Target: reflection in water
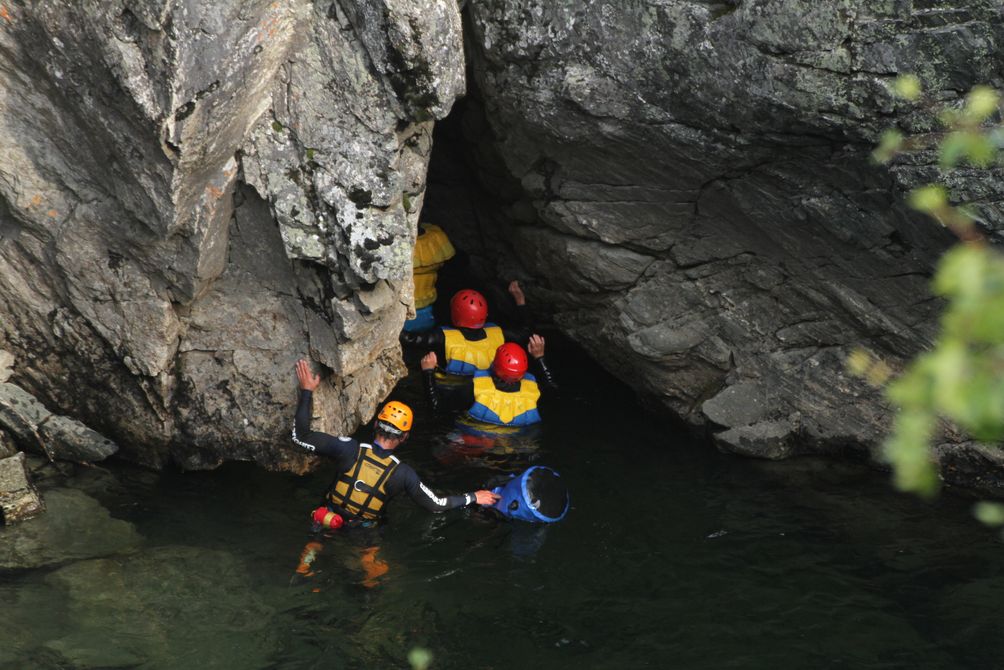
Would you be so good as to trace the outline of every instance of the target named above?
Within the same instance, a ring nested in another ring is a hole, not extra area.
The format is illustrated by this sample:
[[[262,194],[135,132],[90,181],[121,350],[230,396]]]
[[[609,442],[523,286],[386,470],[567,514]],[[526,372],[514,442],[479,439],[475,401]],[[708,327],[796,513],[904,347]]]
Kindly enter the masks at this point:
[[[445,439],[436,440],[432,449],[433,456],[444,466],[466,465],[483,467],[504,472],[515,472],[524,468],[535,460],[541,451],[541,428],[539,424],[521,427],[490,426],[461,415],[455,422],[452,430],[445,435]]]
[[[1004,646],[999,626],[1004,580],[999,537],[970,519],[967,501],[947,496],[932,504],[892,493],[884,475],[852,466],[807,459],[772,464],[719,455],[641,414],[621,393],[567,395],[544,407],[544,423],[531,448],[514,448],[494,463],[482,453],[452,461],[440,458],[454,420],[424,421],[419,389],[406,388],[419,417],[416,433],[401,454],[438,490],[467,491],[502,473],[523,471],[531,462],[551,465],[568,480],[574,506],[565,520],[549,527],[501,521],[470,510],[431,516],[405,499],[391,502],[389,523],[366,537],[336,530],[312,563],[310,578],[289,586],[305,544],[312,540],[310,515],[334,474],[330,469],[304,477],[263,472],[239,463],[212,473],[151,473],[123,466],[78,471],[72,484],[132,528],[130,542],[107,549],[74,541],[74,554],[39,568],[0,569],[0,594],[6,626],[0,628],[0,667],[286,668],[405,667],[408,651],[418,645],[433,650],[433,668],[518,667],[575,668],[997,668]],[[54,474],[38,483],[49,492],[63,481]],[[589,384],[603,388],[592,370]],[[586,388],[569,379],[565,389]],[[0,529],[0,544],[13,536]]]

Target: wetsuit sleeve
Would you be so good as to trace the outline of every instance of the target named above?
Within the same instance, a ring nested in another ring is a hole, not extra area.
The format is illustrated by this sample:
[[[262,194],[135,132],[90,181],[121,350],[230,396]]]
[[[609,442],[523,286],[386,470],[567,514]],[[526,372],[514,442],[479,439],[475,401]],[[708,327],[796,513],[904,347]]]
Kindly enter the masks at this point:
[[[551,391],[557,391],[558,387],[554,379],[552,369],[547,364],[545,360],[545,355],[535,359],[535,360],[540,373],[538,380]]]
[[[307,390],[301,390],[292,433],[292,441],[298,446],[308,451],[334,458],[339,467],[349,467],[354,460],[358,449],[358,442],[351,438],[345,437],[335,437],[323,432],[311,430],[312,404],[312,392]]]
[[[430,331],[422,333],[414,333],[403,331],[400,336],[400,341],[404,347],[413,350],[417,350],[423,352],[432,351],[436,353],[441,367],[445,365],[445,337],[441,329],[436,328]]]
[[[429,331],[418,333],[414,332],[402,331],[400,335],[400,341],[404,347],[425,350],[434,350],[438,352],[444,347],[445,339],[442,330],[437,327]]]
[[[473,504],[476,500],[474,492],[458,495],[439,496],[425,485],[420,479],[417,473],[409,466],[402,464],[398,469],[401,474],[403,488],[413,500],[420,506],[431,512],[441,512]]]
[[[440,401],[438,389],[436,382],[434,370],[422,370],[423,382],[428,402],[434,414],[438,414],[440,409]]]

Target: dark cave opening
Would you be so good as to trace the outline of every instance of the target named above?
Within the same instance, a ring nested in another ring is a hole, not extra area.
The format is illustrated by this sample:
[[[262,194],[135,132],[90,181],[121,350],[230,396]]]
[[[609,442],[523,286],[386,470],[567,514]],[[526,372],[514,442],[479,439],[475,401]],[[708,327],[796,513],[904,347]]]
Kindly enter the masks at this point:
[[[510,239],[515,227],[539,225],[531,214],[533,206],[518,183],[507,171],[494,146],[495,140],[475,86],[471,81],[468,95],[457,102],[448,116],[436,124],[420,223],[430,223],[440,226],[449,237],[457,255],[440,270],[437,285],[438,296],[434,308],[437,325],[449,325],[449,300],[458,291],[470,287],[484,294],[489,304],[489,320],[503,324],[511,323],[515,316],[515,303],[506,288],[511,280],[518,279],[526,292],[528,316],[534,327],[547,341],[547,359],[557,370],[559,385],[587,395],[597,394],[618,398],[642,409],[674,434],[704,438],[704,430],[696,430],[660,404],[650,402],[634,388],[613,374],[590,352],[561,329],[546,298],[550,288],[546,269],[532,267],[523,260]]]

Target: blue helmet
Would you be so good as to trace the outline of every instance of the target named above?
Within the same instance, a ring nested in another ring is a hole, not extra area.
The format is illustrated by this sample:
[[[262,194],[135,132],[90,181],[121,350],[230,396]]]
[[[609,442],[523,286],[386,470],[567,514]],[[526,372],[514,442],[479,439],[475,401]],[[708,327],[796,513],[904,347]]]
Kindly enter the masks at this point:
[[[514,475],[505,485],[494,488],[493,492],[502,496],[493,508],[508,518],[539,523],[551,523],[559,521],[567,514],[570,504],[568,491],[559,473],[545,466],[533,466],[519,475]]]

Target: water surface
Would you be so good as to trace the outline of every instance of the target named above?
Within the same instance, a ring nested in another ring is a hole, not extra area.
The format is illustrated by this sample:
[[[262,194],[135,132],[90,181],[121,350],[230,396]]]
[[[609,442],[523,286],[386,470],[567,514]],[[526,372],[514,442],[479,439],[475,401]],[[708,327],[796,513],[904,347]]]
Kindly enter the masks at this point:
[[[545,528],[496,523],[462,510],[433,516],[404,499],[392,501],[389,523],[376,538],[340,535],[327,543],[312,579],[290,587],[290,579],[308,535],[306,518],[334,474],[329,468],[305,477],[265,472],[237,463],[211,473],[154,473],[120,465],[77,472],[72,481],[120,519],[132,523],[141,538],[137,546],[102,559],[71,560],[37,569],[0,571],[0,600],[8,627],[0,636],[0,664],[5,667],[278,668],[407,667],[407,652],[418,645],[433,651],[433,668],[997,668],[1004,648],[1000,617],[1004,588],[1000,538],[970,518],[968,501],[948,495],[931,504],[891,492],[884,475],[853,465],[809,459],[770,464],[723,455],[642,413],[627,393],[594,370],[562,369],[563,395],[545,406],[536,461],[557,468],[569,482],[574,505],[564,522]],[[405,383],[397,396],[414,402],[420,416],[414,437],[400,452],[437,491],[470,491],[497,472],[480,461],[441,463],[450,421],[425,421],[413,381]],[[390,570],[371,589],[365,586],[359,555],[373,541]],[[65,485],[50,469],[39,484],[45,488]]]

